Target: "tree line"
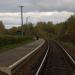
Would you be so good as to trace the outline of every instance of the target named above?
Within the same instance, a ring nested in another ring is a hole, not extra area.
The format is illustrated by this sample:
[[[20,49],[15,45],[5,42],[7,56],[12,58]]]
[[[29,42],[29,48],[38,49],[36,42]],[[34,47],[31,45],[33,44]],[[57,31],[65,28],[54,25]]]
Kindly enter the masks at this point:
[[[54,30],[54,26],[52,22],[46,22],[48,23],[44,22],[39,22],[35,25],[31,23],[25,24],[23,26],[23,35],[26,36],[31,36],[36,37],[37,36],[43,38],[47,38],[48,37],[49,38],[53,36],[53,34],[55,34]],[[12,35],[16,36],[14,35],[21,36],[21,29],[22,27],[21,26],[17,27],[13,27],[9,29],[5,29],[4,24],[3,25],[2,21],[0,21],[0,34]]]
[[[75,43],[75,38],[74,40],[75,36],[75,15],[73,15],[66,21],[61,23],[55,24],[54,24],[51,22],[39,22],[35,25],[31,23],[25,24],[23,26],[23,32],[24,36],[28,36],[37,37],[37,36],[41,38],[48,39],[58,39],[64,41],[72,42]],[[14,35],[21,36],[21,26],[17,27],[13,27],[9,29],[5,29],[4,25],[2,21],[0,21],[0,34],[12,35],[16,36]]]

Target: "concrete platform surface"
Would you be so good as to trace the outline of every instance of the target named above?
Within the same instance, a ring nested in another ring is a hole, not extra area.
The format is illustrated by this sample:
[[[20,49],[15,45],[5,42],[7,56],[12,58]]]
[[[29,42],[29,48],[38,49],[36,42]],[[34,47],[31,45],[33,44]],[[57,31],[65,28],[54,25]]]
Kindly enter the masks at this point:
[[[29,53],[42,43],[44,40],[40,39],[41,40],[38,40],[29,44],[25,45],[22,46],[14,49],[12,49],[6,52],[0,54],[0,67],[8,67],[16,62],[23,57]]]

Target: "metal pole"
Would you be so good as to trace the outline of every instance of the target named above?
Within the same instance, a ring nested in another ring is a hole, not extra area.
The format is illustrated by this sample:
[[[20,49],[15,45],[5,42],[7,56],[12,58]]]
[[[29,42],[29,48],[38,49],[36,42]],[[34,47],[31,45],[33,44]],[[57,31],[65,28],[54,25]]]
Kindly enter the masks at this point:
[[[26,26],[28,24],[28,20],[30,16],[26,17]]]
[[[19,6],[21,9],[21,28],[22,38],[23,36],[23,7],[25,6]]]

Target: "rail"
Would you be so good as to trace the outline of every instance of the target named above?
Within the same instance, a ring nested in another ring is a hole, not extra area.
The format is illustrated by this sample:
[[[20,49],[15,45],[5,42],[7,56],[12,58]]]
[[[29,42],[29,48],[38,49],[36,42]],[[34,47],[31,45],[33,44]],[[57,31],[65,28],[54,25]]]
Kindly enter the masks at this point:
[[[46,53],[38,69],[35,75],[39,75],[40,71],[41,70],[44,63],[47,57],[49,50],[49,46],[48,44],[48,48]]]

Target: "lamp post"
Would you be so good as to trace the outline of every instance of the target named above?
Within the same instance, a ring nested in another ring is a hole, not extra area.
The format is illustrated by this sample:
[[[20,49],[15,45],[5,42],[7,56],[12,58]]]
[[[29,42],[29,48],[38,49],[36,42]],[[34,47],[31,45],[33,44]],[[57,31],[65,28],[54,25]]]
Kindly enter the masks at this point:
[[[19,6],[21,9],[21,32],[23,38],[23,7],[25,6]]]

